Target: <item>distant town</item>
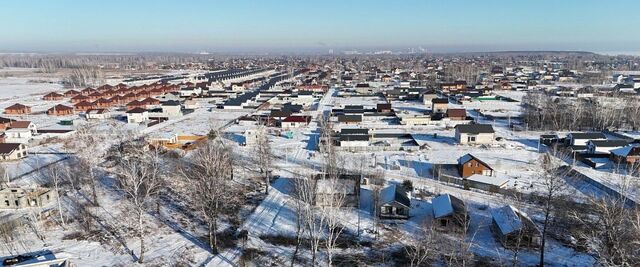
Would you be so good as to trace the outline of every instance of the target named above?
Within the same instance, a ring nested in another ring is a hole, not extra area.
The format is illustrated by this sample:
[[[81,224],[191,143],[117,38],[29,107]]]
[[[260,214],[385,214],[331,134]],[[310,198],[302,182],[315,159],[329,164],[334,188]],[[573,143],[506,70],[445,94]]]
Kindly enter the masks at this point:
[[[71,54],[0,55],[0,258],[6,266],[131,266],[137,263],[155,266],[635,266],[640,264],[639,188],[640,158],[640,57],[611,56],[585,52],[516,52],[433,54],[418,51],[405,54],[329,54],[313,56],[231,56],[200,54],[81,55]]]

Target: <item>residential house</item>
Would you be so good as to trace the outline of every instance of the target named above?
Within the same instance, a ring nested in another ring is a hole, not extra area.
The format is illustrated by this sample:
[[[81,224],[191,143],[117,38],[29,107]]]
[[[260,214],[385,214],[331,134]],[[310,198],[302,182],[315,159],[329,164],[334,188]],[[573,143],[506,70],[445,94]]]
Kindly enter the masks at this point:
[[[461,177],[466,178],[475,174],[479,174],[487,176],[494,176],[494,170],[486,163],[474,156],[470,154],[466,154],[458,159],[458,170]]]
[[[451,120],[466,120],[466,110],[464,109],[447,109],[446,113],[448,118]]]
[[[602,154],[609,154],[611,150],[612,150],[624,147],[630,144],[630,142],[625,140],[589,140],[586,145],[586,149],[588,153],[593,154],[601,153]]]
[[[455,126],[455,135],[456,139],[459,144],[490,144],[494,142],[495,136],[495,132],[492,126],[488,124],[459,124]]]
[[[179,101],[166,101],[161,104],[162,113],[168,118],[179,117],[183,115],[182,111],[182,107]]]
[[[89,97],[88,97],[84,95],[80,94],[75,96],[74,95],[71,99],[71,103],[74,104],[76,104],[82,102],[89,101]]]
[[[369,129],[356,129],[342,128],[339,137],[339,145],[342,147],[364,147],[369,146],[370,137],[369,133]]]
[[[378,213],[377,213],[381,219],[408,219],[411,207],[411,203],[406,191],[404,187],[396,184],[392,184],[385,188],[380,191]]]
[[[340,175],[336,178],[331,177],[327,177],[323,174],[319,174],[315,176],[315,190],[316,194],[315,203],[316,206],[333,206],[338,203],[342,207],[354,207],[358,206],[360,191],[360,175]]]
[[[444,194],[436,196],[432,200],[432,213],[434,221],[433,223],[435,228],[441,231],[452,232],[463,232],[468,225],[469,217],[465,203],[461,200],[449,194]]]
[[[139,107],[126,111],[127,117],[127,122],[130,123],[135,124],[144,123],[148,121],[149,121],[149,112],[145,109]]]
[[[33,136],[31,129],[25,128],[10,128],[4,132],[5,136],[5,142],[10,143],[18,143],[25,144],[29,142],[32,138]]]
[[[575,133],[571,133],[567,134],[566,141],[568,146],[574,147],[580,149],[586,149],[587,142],[590,140],[605,140],[607,139],[605,135],[604,134],[600,132],[595,132],[581,133],[573,132]]]
[[[5,108],[4,114],[19,115],[30,114],[31,112],[31,107],[17,103]]]
[[[511,205],[508,205],[503,207],[494,209],[491,211],[492,219],[492,230],[502,244],[506,248],[525,247],[538,248],[541,244],[541,232],[528,216]]]
[[[110,99],[100,98],[93,102],[94,107],[97,109],[105,109],[110,107],[114,104],[113,103]]]
[[[19,209],[33,207],[41,207],[49,204],[54,202],[57,198],[56,192],[46,188],[31,189],[13,188],[5,188],[0,191],[0,209]]]
[[[281,123],[281,127],[285,129],[292,128],[303,127],[307,125],[310,121],[311,117],[307,116],[292,115],[284,119]]]
[[[145,109],[146,107],[146,105],[140,101],[136,100],[134,100],[126,104],[126,109],[129,110],[135,109],[137,108],[141,108]]]
[[[55,92],[51,92],[43,96],[43,100],[50,101],[56,101],[64,99],[64,95]]]
[[[74,105],[74,109],[77,111],[82,112],[87,111],[87,110],[95,108],[95,106],[94,104],[87,101],[84,101],[77,103]]]
[[[6,130],[14,120],[12,119],[0,117],[0,130]]]
[[[447,111],[448,107],[449,100],[445,98],[435,98],[431,100],[432,105],[431,107],[432,113],[443,113]]]
[[[0,143],[0,161],[7,161],[18,160],[26,157],[27,155],[26,147],[24,144],[18,143]]]
[[[35,124],[30,121],[12,121],[10,124],[9,128],[12,129],[27,129],[31,131],[33,135],[34,134],[37,133],[37,128]]]
[[[60,116],[72,115],[74,113],[74,109],[71,107],[70,107],[60,104],[57,105],[47,110],[47,114],[49,115]]]
[[[611,159],[614,162],[620,164],[640,164],[640,146],[633,144],[635,145],[629,145],[621,148],[617,148],[610,151]]]
[[[72,90],[74,89],[66,91],[63,95],[65,96],[63,97],[68,97],[70,98],[80,95],[80,92],[76,90]]]
[[[470,188],[474,188],[490,192],[500,192],[500,190],[506,187],[509,181],[507,178],[495,176],[491,176],[479,174],[473,174],[465,178],[463,182],[465,186],[467,186]]]
[[[392,111],[392,105],[389,103],[379,103],[376,105],[376,109],[378,113],[388,113]]]
[[[466,89],[466,85],[467,85],[466,81],[457,81],[449,83],[444,83],[440,84],[441,91],[446,93],[451,92],[453,93],[454,92],[464,91]]]
[[[346,124],[357,124],[362,122],[362,115],[338,115],[338,122]]]
[[[88,120],[104,120],[110,118],[111,115],[108,109],[90,109],[85,112],[85,118]]]

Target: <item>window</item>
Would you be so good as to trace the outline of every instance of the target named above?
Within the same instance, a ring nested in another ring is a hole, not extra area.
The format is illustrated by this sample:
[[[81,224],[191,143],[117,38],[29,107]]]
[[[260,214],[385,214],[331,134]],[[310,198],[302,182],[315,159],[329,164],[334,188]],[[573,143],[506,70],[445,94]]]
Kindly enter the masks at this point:
[[[441,227],[445,227],[447,226],[447,222],[449,221],[443,219],[441,220],[440,221],[440,225]]]
[[[10,204],[9,200],[5,200],[5,204],[7,207],[11,205]]]

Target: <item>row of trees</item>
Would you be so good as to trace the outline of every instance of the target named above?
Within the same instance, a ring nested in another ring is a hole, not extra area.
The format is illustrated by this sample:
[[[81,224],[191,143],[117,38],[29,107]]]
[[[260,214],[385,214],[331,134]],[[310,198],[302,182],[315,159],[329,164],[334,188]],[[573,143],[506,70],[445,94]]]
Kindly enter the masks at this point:
[[[526,96],[522,98],[522,112],[524,121],[530,129],[545,130],[596,130],[613,129],[631,129],[635,130],[640,128],[640,99],[633,96],[582,98],[575,98],[559,97],[548,95],[542,92],[528,92]]]

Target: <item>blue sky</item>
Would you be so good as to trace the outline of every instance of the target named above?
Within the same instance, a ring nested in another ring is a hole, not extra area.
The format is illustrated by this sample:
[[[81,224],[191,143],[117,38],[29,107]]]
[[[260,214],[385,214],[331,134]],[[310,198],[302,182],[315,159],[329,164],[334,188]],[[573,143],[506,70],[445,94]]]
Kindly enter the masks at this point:
[[[200,51],[221,52],[318,51],[354,49],[395,49],[420,46],[434,52],[473,51],[530,50],[640,51],[640,1],[632,0],[605,1],[593,0],[452,0],[386,0],[201,0],[164,1],[160,0],[83,0],[1,0],[0,8],[0,51],[9,52],[41,51],[60,52],[129,52],[146,51],[169,52],[195,52]]]

